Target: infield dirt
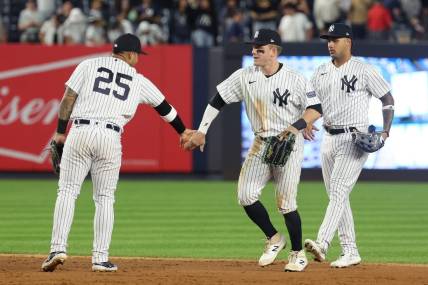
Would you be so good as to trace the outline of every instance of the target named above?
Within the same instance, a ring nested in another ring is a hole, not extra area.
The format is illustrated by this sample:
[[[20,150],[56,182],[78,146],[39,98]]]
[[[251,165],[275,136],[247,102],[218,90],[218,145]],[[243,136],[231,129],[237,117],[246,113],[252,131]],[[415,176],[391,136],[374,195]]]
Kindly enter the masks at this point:
[[[45,256],[13,255],[0,255],[0,284],[62,284],[187,284],[282,284],[318,284],[362,284],[366,285],[375,284],[421,284],[428,285],[428,265],[374,264],[363,264],[349,268],[341,269],[330,268],[328,263],[319,263],[311,262],[306,271],[297,273],[283,272],[284,261],[278,261],[273,265],[263,268],[259,267],[256,261],[224,260],[165,259],[135,258],[111,258],[111,262],[118,264],[119,270],[114,273],[97,273],[91,272],[91,257],[69,257],[63,266],[59,266],[55,272],[40,272],[40,266]]]

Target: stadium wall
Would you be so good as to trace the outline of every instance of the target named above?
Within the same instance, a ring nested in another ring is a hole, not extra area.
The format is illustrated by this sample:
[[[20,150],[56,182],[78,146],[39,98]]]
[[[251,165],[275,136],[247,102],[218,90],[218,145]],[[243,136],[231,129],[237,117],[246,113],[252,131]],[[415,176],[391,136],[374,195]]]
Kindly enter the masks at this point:
[[[0,144],[0,171],[46,172],[51,170],[44,150],[55,128],[57,108],[63,91],[63,85],[74,68],[82,59],[89,56],[106,55],[110,53],[110,46],[94,48],[69,46],[51,47],[28,45],[0,45],[0,51],[3,56],[0,62],[0,130],[2,137]],[[211,127],[208,136],[206,152],[183,153],[177,146],[177,137],[173,130],[159,118],[155,112],[147,106],[137,111],[137,115],[127,127],[123,138],[124,144],[124,156],[122,172],[129,173],[193,173],[205,175],[215,174],[228,179],[234,179],[238,177],[241,164],[241,108],[239,104],[233,104],[224,108]],[[250,55],[250,47],[241,43],[208,49],[185,46],[162,46],[148,47],[149,56],[142,57],[137,69],[154,82],[167,95],[169,100],[177,109],[187,125],[197,128],[207,102],[216,92],[215,86],[234,71],[242,66],[242,55]],[[428,58],[428,45],[400,45],[360,43],[356,42],[353,53],[362,56],[387,57]],[[424,181],[428,180],[428,169],[371,170],[363,170],[362,179],[371,180],[403,180]],[[300,56],[327,55],[325,43],[314,42],[301,44],[284,44],[284,54]],[[321,169],[303,169],[302,180],[321,180]]]
[[[78,63],[89,57],[110,55],[111,46],[93,48],[80,46],[60,46],[54,47],[18,44],[20,45],[0,45],[0,53],[2,57],[0,63],[0,131],[1,135],[0,148],[0,171],[9,171],[38,172],[51,171],[46,149],[56,127],[59,104],[64,91],[64,84]],[[174,130],[160,118],[152,108],[143,105],[134,118],[127,126],[123,138],[123,151],[122,172],[161,172],[190,173],[192,169],[192,155],[177,148],[178,138]],[[160,90],[166,94],[170,103],[177,109],[186,125],[192,125],[192,64],[192,46],[158,46],[146,48],[149,56],[141,57],[137,69],[156,84]]]

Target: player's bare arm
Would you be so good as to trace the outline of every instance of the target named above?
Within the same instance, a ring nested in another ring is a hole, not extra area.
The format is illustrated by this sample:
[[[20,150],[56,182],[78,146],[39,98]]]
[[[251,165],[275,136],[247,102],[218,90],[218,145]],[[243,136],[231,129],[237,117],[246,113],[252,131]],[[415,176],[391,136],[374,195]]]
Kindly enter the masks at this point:
[[[66,87],[66,89],[62,99],[60,103],[59,115],[57,129],[56,133],[54,136],[53,140],[58,143],[64,143],[65,141],[65,134],[68,122],[70,118],[75,102],[77,98],[78,94],[68,87]]]
[[[194,133],[188,142],[184,144],[184,149],[188,150],[192,150],[200,146],[200,151],[203,152],[204,146],[206,142],[206,134],[210,126],[213,121],[217,116],[222,108],[226,104],[218,92],[210,101],[205,110],[204,114],[197,132]]]
[[[380,99],[382,103],[383,107],[382,106],[383,120],[383,129],[382,136],[385,141],[389,134],[393,119],[394,115],[394,100],[390,92],[388,92],[388,93],[381,97]]]

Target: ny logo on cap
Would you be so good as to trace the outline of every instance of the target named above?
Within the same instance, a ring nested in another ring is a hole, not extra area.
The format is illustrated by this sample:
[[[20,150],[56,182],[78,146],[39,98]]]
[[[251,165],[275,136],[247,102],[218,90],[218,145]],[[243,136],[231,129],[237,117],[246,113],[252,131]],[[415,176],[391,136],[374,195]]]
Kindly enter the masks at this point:
[[[259,31],[256,31],[254,37],[254,38],[258,38],[259,34]]]
[[[333,26],[335,25],[331,25],[329,28],[328,32],[333,32],[335,27]]]

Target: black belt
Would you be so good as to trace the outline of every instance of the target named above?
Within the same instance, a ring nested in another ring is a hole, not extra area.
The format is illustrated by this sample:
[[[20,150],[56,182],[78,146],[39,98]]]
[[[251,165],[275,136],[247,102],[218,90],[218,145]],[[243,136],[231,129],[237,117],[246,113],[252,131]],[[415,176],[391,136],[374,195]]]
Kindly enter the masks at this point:
[[[89,125],[91,124],[91,121],[87,119],[75,119],[73,124],[82,125],[80,124]],[[120,133],[120,129],[121,130],[119,126],[110,123],[106,123],[105,126],[106,128],[111,129],[115,131]],[[98,122],[95,122],[96,125],[98,125]]]
[[[358,131],[357,128],[353,127],[349,127],[336,129],[333,129],[326,126],[324,126],[325,131],[332,135],[342,134],[343,133],[347,133],[351,132]]]

